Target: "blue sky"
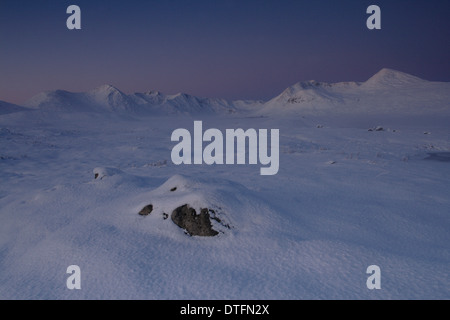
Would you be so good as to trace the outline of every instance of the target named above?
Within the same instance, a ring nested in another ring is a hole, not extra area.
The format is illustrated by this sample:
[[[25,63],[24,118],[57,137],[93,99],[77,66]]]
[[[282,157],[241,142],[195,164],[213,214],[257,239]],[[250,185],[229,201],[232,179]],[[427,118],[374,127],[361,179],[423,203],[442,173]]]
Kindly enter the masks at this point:
[[[191,0],[127,1],[43,0],[39,1],[1,0],[0,5],[0,99],[20,104],[40,91],[58,89],[73,91],[84,91],[103,84],[112,84],[127,93],[157,90],[167,93],[185,92],[203,97],[221,97],[229,99],[268,99],[297,81],[312,80],[333,82],[351,80],[364,81],[383,67],[404,71],[429,80],[450,81],[450,0],[385,1],[343,0],[339,1],[263,0]],[[366,28],[366,8],[372,4],[380,5],[382,12],[382,30],[371,31]],[[66,8],[73,3],[81,7],[82,14],[82,30],[67,30],[66,25]]]

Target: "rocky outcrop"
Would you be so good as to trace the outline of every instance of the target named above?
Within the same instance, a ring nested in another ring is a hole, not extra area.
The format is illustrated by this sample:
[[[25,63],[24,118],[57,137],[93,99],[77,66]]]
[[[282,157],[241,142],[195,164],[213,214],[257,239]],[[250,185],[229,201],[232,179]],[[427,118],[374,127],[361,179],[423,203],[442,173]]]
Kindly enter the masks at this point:
[[[203,236],[210,237],[215,236],[219,233],[213,229],[211,222],[210,210],[206,208],[202,208],[199,214],[197,214],[196,210],[192,208],[186,204],[174,210],[171,215],[171,218],[174,223],[181,228],[186,230],[187,233],[192,236]]]

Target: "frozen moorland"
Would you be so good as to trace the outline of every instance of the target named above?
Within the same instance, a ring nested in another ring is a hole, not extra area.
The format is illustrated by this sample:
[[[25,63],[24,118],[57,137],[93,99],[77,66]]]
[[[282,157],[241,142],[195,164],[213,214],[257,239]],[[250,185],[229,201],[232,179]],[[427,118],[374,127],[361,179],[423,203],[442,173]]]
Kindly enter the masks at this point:
[[[385,68],[365,83],[326,84],[313,81],[296,84],[266,103],[199,98],[184,94],[168,96],[158,92],[126,94],[111,86],[103,86],[86,93],[59,91],[45,92],[33,98],[22,107],[0,102],[0,299],[450,299],[450,84],[430,82]],[[260,165],[174,165],[171,160],[171,133],[178,128],[193,130],[194,120],[202,120],[204,128],[231,129],[280,129],[280,170],[276,176],[260,176]],[[211,225],[219,234],[212,237],[192,236],[172,222],[170,215],[177,208],[187,204],[198,212],[204,208],[212,209]],[[366,268],[377,264],[381,269],[381,290],[368,290]],[[68,290],[66,268],[77,264],[81,270],[81,290]],[[137,214],[150,203],[154,209],[148,216]]]

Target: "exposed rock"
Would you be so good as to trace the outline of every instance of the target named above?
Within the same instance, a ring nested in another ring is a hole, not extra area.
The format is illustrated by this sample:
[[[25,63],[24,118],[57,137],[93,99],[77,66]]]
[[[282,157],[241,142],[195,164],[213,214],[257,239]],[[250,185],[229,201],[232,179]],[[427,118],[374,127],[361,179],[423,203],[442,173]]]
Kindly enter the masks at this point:
[[[385,131],[385,129],[383,127],[379,126],[378,126],[374,128],[369,128],[368,131],[370,132],[375,131],[379,132],[381,131]]]
[[[150,214],[153,210],[153,206],[154,205],[150,204],[146,206],[139,212],[139,215],[144,216],[146,216]]]
[[[117,175],[123,175],[124,173],[120,170],[116,168],[104,167],[98,167],[93,170],[94,175],[95,179],[97,179],[101,180],[106,177],[111,177]]]
[[[186,230],[187,233],[192,236],[206,236],[210,237],[215,236],[219,233],[213,229],[210,218],[209,209],[205,208],[201,208],[200,214],[197,214],[196,210],[190,207],[186,203],[186,205],[179,207],[172,212],[171,218],[174,223],[181,228]]]

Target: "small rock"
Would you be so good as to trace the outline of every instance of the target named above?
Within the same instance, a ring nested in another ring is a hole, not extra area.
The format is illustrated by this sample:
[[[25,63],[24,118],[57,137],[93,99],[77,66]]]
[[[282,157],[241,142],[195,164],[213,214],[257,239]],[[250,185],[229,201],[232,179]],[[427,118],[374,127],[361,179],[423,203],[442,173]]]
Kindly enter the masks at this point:
[[[146,216],[150,214],[153,210],[153,205],[152,204],[145,206],[139,213],[139,215],[144,216]]]
[[[368,131],[371,132],[375,131],[379,132],[381,131],[385,131],[385,129],[383,128],[384,127],[378,126],[374,128],[369,128]]]

